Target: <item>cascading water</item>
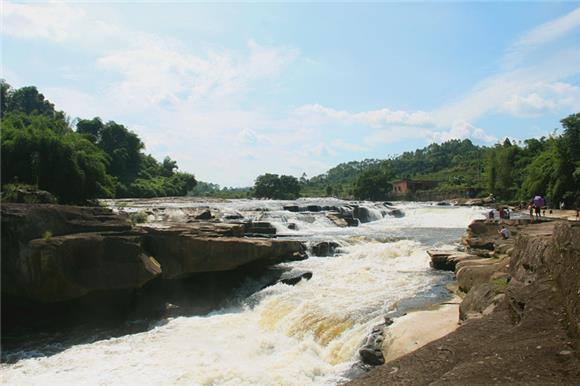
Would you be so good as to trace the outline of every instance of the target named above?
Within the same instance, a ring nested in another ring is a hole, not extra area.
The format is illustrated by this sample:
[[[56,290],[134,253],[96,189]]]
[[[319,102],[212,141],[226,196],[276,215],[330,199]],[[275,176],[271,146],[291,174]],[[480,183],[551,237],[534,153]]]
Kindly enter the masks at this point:
[[[311,257],[307,260],[283,264],[286,268],[313,272],[312,279],[291,286],[279,283],[256,292],[230,308],[218,310],[207,315],[169,319],[144,332],[77,345],[53,355],[28,357],[24,351],[17,362],[1,364],[3,384],[184,384],[207,385],[287,385],[336,384],[346,380],[342,377],[358,358],[358,349],[365,336],[399,301],[427,292],[442,280],[442,274],[430,269],[426,248],[453,244],[473,219],[483,217],[481,208],[443,207],[428,204],[406,203],[396,205],[406,216],[400,217],[391,216],[379,203],[356,203],[367,208],[372,220],[357,227],[338,227],[321,212],[300,211],[301,207],[317,205],[341,208],[351,204],[340,200],[299,200],[295,202],[277,201],[236,200],[224,202],[191,202],[184,199],[178,202],[163,202],[163,207],[170,208],[170,216],[178,219],[186,208],[207,206],[223,213],[239,213],[248,218],[273,223],[281,237],[297,238],[311,244],[322,240],[338,242],[340,253],[333,257]],[[125,210],[140,210],[162,205],[144,200],[126,205]],[[286,205],[300,206],[298,211],[283,210]],[[248,293],[247,289],[241,288],[239,293]]]

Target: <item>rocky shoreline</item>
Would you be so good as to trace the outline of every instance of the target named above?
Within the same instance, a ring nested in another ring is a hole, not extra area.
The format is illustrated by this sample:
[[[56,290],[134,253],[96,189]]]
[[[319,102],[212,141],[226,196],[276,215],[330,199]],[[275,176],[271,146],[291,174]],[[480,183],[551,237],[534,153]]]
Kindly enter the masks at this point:
[[[281,262],[307,258],[306,247],[300,241],[273,238],[267,224],[248,221],[224,222],[204,218],[187,221],[152,223],[133,225],[128,214],[114,213],[111,209],[99,207],[80,207],[46,204],[2,204],[2,312],[3,338],[19,331],[38,331],[40,325],[61,324],[75,326],[94,319],[123,319],[152,316],[158,318],[166,316],[208,312],[223,303],[243,280],[257,276],[271,284],[279,280],[294,281],[284,271],[267,268]]]
[[[456,278],[455,291],[462,297],[457,316],[459,325],[456,330],[408,354],[376,368],[349,383],[354,385],[411,384],[576,384],[580,378],[580,364],[578,352],[580,340],[580,224],[564,221],[552,221],[537,223],[522,220],[501,220],[511,230],[511,237],[505,240],[498,234],[499,222],[491,220],[476,220],[469,226],[463,239],[465,251],[429,251],[433,268],[454,271]],[[389,348],[386,344],[382,351],[388,353]]]

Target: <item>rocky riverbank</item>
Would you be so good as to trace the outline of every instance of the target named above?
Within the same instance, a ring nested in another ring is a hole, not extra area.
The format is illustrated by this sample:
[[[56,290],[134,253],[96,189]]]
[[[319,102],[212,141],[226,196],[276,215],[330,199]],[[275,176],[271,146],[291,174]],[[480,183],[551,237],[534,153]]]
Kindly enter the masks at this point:
[[[127,214],[118,214],[107,208],[25,204],[2,204],[2,305],[3,333],[12,327],[19,328],[31,321],[50,319],[73,309],[96,310],[107,315],[132,311],[149,312],[175,312],[174,297],[166,295],[181,292],[190,294],[191,303],[204,304],[207,311],[217,294],[225,293],[253,271],[265,272],[266,267],[282,262],[307,258],[305,247],[300,241],[259,236],[262,230],[269,230],[267,224],[244,221],[226,223],[204,218],[185,221],[133,226]],[[272,273],[271,280],[275,281],[283,272]]]
[[[463,240],[465,251],[430,251],[434,268],[454,270],[457,281],[457,291],[463,298],[458,310],[459,328],[449,334],[397,359],[390,361],[388,342],[382,351],[387,353],[387,363],[374,369],[350,384],[376,385],[385,384],[504,384],[508,383],[535,384],[576,384],[580,378],[580,363],[578,353],[580,341],[580,225],[572,222],[554,221],[530,224],[529,220],[516,220],[502,221],[511,230],[511,237],[505,240],[498,234],[499,223],[481,219],[470,224]],[[415,320],[419,327],[429,320]]]

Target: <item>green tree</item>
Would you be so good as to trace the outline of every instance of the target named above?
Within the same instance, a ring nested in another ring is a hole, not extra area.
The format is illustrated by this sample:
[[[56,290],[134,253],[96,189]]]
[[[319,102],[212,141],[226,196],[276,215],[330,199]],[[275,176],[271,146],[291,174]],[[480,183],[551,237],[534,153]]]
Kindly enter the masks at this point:
[[[386,200],[392,188],[392,184],[389,182],[394,179],[394,175],[388,167],[383,166],[370,169],[362,173],[357,180],[354,193],[356,199],[377,201]]]
[[[556,201],[564,200],[569,207],[580,205],[580,112],[569,116],[561,121],[564,131],[557,143],[557,149],[558,157],[557,170],[558,180],[554,187],[553,196]]]
[[[285,175],[279,176],[275,174],[266,173],[268,174],[261,175],[257,177],[254,187],[254,193],[255,197],[277,199],[294,199],[300,196],[300,184],[297,178]]]
[[[60,133],[42,125],[48,117],[35,115],[28,115],[24,121],[21,113],[12,114],[8,113],[2,121],[2,137],[1,141],[2,159],[2,184],[4,185],[17,179],[21,182],[37,185],[41,189],[50,191],[63,203],[83,203],[90,199],[97,197],[110,197],[114,194],[113,180],[107,175],[106,170],[108,160],[105,154],[93,144],[71,131],[64,133]],[[30,124],[22,126],[23,122]],[[54,126],[59,127],[58,122]]]
[[[170,157],[166,156],[163,161],[161,174],[166,177],[170,177],[174,174],[174,170],[178,169],[177,162],[171,159]]]
[[[101,119],[98,117],[96,117],[91,120],[82,119],[77,121],[76,125],[77,133],[78,133],[84,136],[90,141],[95,144],[100,143],[102,133],[105,126]]]

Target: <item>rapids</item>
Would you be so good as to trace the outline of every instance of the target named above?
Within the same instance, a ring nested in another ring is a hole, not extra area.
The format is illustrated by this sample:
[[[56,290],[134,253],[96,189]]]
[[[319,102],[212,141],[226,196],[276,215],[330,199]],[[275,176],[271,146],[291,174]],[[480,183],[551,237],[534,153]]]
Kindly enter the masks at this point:
[[[175,219],[179,219],[188,207],[208,207],[223,214],[238,213],[247,218],[270,222],[277,228],[279,236],[295,238],[311,244],[322,240],[338,242],[340,254],[333,257],[311,257],[306,260],[283,264],[288,268],[313,272],[313,279],[290,286],[281,283],[259,290],[255,281],[248,280],[239,291],[243,296],[229,308],[216,310],[208,315],[172,318],[154,323],[147,331],[75,345],[55,354],[40,355],[23,351],[18,354],[19,361],[1,364],[2,383],[20,385],[138,384],[144,385],[179,384],[208,385],[317,385],[336,384],[345,381],[344,375],[358,359],[358,349],[374,325],[381,323],[386,313],[395,309],[398,302],[422,294],[436,301],[438,295],[433,289],[451,278],[448,274],[432,271],[426,250],[433,247],[453,248],[467,225],[474,219],[483,217],[484,209],[468,207],[441,207],[427,203],[395,203],[406,216],[398,218],[382,212],[385,207],[375,203],[358,203],[369,209],[372,221],[356,227],[338,228],[323,213],[292,212],[282,209],[286,204],[344,206],[345,201],[301,199],[295,202],[243,200],[205,202],[183,199],[174,202],[149,200],[133,201],[109,201],[109,205],[129,211],[161,206]],[[297,225],[295,231],[288,228],[289,222]]]

